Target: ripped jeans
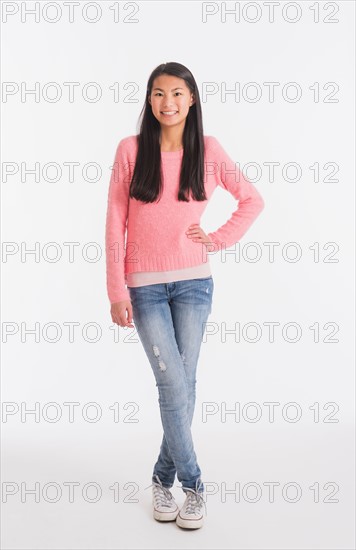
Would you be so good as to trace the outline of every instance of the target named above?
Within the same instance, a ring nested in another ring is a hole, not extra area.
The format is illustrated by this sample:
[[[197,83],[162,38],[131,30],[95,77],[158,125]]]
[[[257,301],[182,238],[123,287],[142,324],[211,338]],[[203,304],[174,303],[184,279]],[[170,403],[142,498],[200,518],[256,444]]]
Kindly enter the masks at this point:
[[[154,475],[158,475],[164,487],[172,488],[176,474],[183,486],[196,490],[196,482],[200,483],[200,491],[205,490],[200,478],[201,474],[193,444],[191,429],[196,397],[196,372],[201,343],[205,330],[205,324],[211,311],[214,283],[211,274],[209,277],[146,285],[139,287],[128,287],[133,310],[133,319],[140,340],[151,365],[158,389],[160,413],[164,433],[159,455],[152,474],[152,481],[155,481]]]

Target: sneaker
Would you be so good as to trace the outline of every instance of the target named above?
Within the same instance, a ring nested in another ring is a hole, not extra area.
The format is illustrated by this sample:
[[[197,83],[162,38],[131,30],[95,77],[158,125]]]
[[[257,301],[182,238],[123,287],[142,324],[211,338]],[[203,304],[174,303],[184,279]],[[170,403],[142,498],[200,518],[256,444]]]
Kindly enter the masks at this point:
[[[163,486],[161,481],[157,475],[154,475],[157,481],[153,481],[149,487],[152,486],[152,494],[153,516],[155,520],[162,521],[174,521],[176,518],[179,511],[177,504],[172,494],[169,489]]]
[[[177,525],[182,528],[191,529],[196,529],[202,527],[204,519],[204,507],[206,512],[206,507],[203,492],[189,488],[185,488],[188,492],[184,503],[177,516],[176,521]]]

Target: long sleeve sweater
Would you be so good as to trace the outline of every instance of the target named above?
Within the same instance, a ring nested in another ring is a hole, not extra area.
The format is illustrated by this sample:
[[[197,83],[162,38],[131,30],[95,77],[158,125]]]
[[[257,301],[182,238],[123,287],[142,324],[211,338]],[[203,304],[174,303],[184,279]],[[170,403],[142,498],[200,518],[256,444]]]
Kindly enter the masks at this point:
[[[207,234],[210,241],[207,252],[214,252],[230,247],[240,240],[264,207],[264,199],[223,148],[214,136],[204,136],[205,154],[205,179],[204,183],[207,201],[196,201],[191,198],[189,202],[178,201],[179,177],[183,153],[183,149],[173,152],[161,152],[163,179],[163,191],[160,201],[153,203],[144,203],[129,196],[129,189],[137,153],[137,135],[131,135],[122,139],[117,146],[108,194],[105,241],[106,251],[106,272],[108,297],[111,304],[131,298],[127,286],[127,274],[143,271],[162,271],[178,269],[200,265],[208,259],[205,244],[195,242],[185,234],[190,225],[196,223],[200,225],[200,219],[215,189],[219,186],[228,191],[238,200],[238,206],[226,223],[216,230]]]

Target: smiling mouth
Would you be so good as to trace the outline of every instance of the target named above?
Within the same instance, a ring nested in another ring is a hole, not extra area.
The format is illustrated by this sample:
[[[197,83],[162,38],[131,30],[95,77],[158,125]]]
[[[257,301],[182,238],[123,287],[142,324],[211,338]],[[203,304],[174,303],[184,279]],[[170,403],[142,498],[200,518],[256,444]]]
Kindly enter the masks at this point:
[[[162,114],[165,116],[173,116],[179,112],[177,111],[161,111],[161,115]]]

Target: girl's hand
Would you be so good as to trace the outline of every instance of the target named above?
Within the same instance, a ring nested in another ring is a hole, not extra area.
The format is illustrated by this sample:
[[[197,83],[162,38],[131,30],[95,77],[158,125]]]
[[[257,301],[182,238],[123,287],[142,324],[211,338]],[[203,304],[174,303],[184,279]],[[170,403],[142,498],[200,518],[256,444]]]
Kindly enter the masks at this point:
[[[112,321],[122,327],[129,327],[134,328],[134,325],[132,323],[133,318],[133,314],[131,300],[126,300],[111,304],[111,313]]]
[[[192,239],[195,242],[200,242],[207,245],[211,242],[208,237],[207,235],[202,229],[199,224],[191,224],[186,232],[187,237]]]

